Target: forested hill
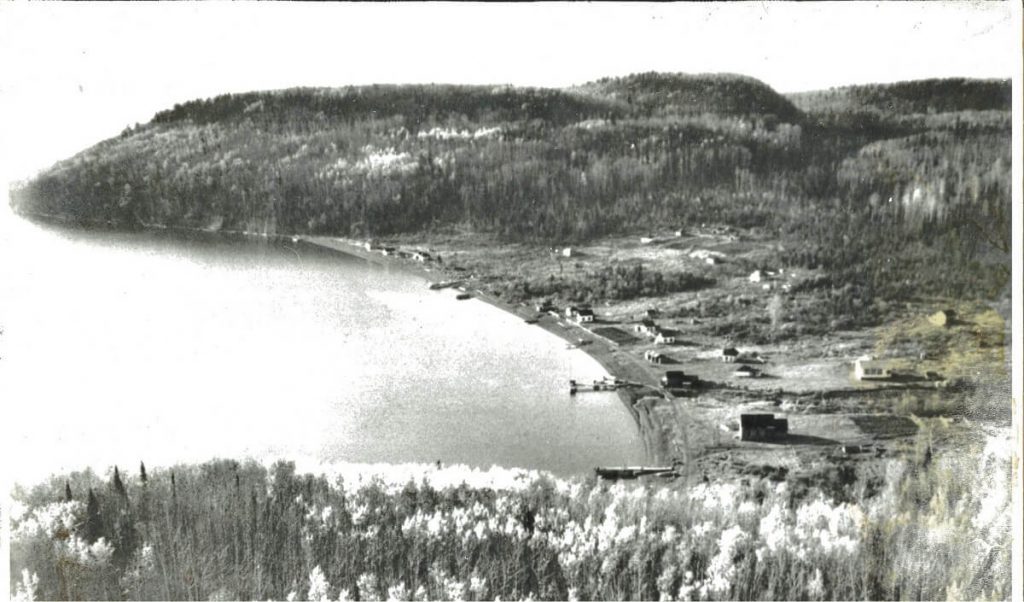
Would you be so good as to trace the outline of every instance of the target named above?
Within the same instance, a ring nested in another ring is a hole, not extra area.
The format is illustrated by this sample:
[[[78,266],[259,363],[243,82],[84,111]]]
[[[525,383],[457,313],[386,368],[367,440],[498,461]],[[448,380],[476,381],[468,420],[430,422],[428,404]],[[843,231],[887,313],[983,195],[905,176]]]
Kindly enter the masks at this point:
[[[1011,82],[1007,80],[975,80],[960,78],[934,79],[886,84],[863,85],[834,88],[827,90],[787,94],[787,98],[802,110],[810,112],[852,112],[872,110],[889,114],[940,113],[967,111],[1008,110],[1011,104]]]
[[[10,191],[15,211],[126,225],[159,225],[270,232],[370,236],[460,228],[488,234],[499,240],[565,243],[607,235],[719,221],[779,238],[781,264],[828,268],[840,284],[850,269],[872,272],[847,279],[938,292],[978,289],[978,254],[1009,247],[1010,167],[1010,108],[1005,82],[954,80],[860,87],[793,98],[808,114],[758,80],[732,75],[642,74],[593,82],[561,90],[466,86],[376,86],[247,93],[184,103],[52,167],[36,179]],[[921,268],[942,264],[946,272]]]
[[[690,115],[712,113],[722,115],[762,115],[793,123],[801,121],[800,112],[789,101],[762,82],[747,76],[728,74],[704,74],[698,75],[657,73],[651,72],[616,78],[606,78],[579,86],[574,89],[598,99],[608,98],[624,102],[632,109],[648,116]]]

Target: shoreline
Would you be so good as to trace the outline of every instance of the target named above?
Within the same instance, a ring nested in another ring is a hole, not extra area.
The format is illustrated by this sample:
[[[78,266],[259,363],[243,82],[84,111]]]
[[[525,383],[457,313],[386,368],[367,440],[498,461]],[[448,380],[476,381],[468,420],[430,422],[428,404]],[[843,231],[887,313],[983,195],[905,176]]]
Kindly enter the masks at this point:
[[[497,309],[524,320],[539,318],[535,323],[525,324],[539,327],[576,348],[598,363],[610,376],[627,381],[630,385],[616,387],[615,393],[633,420],[644,450],[645,464],[653,465],[668,464],[677,459],[689,460],[689,449],[682,449],[673,454],[665,436],[665,426],[659,424],[649,404],[638,402],[647,397],[665,397],[658,383],[646,371],[632,366],[638,361],[619,351],[617,344],[561,316],[557,318],[546,313],[537,318],[539,313],[530,307],[510,304],[478,288],[471,277],[467,277],[436,262],[418,264],[413,260],[396,256],[385,256],[376,250],[367,250],[363,242],[348,238],[313,235],[270,234],[237,230],[213,230],[175,226],[162,226],[149,224],[135,228],[140,231],[172,231],[192,234],[252,238],[289,244],[307,245],[321,251],[337,253],[391,269],[428,281],[461,280],[466,282],[465,289],[477,299]],[[81,220],[64,216],[32,213],[15,213],[20,217],[63,225],[73,225],[85,228],[99,227],[123,231],[117,224],[100,220]],[[582,339],[590,342],[581,345]]]
[[[659,427],[647,405],[638,403],[643,397],[662,396],[657,382],[649,382],[649,376],[641,370],[631,370],[617,350],[618,345],[583,327],[563,319],[545,314],[532,324],[574,346],[596,362],[611,376],[638,384],[631,386],[618,386],[615,391],[623,405],[633,419],[643,446],[647,464],[663,464],[672,459]],[[475,298],[497,309],[524,320],[537,318],[539,312],[527,307],[513,305],[471,285],[472,278],[460,278],[460,274],[435,263],[418,265],[407,259],[383,255],[376,251],[368,251],[362,243],[348,238],[305,235],[276,235],[289,241],[301,243],[359,258],[373,264],[401,270],[430,282],[433,276],[442,276],[442,280],[469,280],[465,290]],[[586,337],[590,344],[580,345],[581,335]]]

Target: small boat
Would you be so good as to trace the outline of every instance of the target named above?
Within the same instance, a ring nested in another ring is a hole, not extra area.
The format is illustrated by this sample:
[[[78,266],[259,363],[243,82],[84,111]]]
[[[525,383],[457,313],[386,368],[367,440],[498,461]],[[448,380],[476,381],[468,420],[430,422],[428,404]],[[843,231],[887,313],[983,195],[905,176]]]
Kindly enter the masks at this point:
[[[537,318],[527,318],[523,320],[525,321],[524,322],[528,324],[535,324],[538,322]]]
[[[462,283],[459,281],[450,281],[445,281],[432,283],[428,286],[432,290],[438,290],[451,287]]]
[[[677,466],[657,467],[631,466],[633,467],[599,467],[595,468],[595,473],[597,477],[604,479],[634,479],[644,476],[675,476],[677,473]]]
[[[461,293],[457,295],[456,294],[456,299],[459,300],[464,300],[471,299],[472,297],[473,296],[469,293]]]

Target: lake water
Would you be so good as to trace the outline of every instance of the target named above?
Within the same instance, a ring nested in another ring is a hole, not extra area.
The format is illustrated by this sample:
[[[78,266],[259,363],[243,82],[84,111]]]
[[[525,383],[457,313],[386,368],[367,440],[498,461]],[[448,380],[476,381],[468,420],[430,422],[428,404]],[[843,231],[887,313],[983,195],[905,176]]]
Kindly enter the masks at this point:
[[[631,418],[614,393],[567,395],[567,379],[600,377],[605,371],[586,355],[540,329],[475,300],[457,302],[452,291],[429,291],[423,279],[342,255],[266,242],[161,232],[114,233],[35,224],[4,213],[3,226],[0,386],[4,401],[8,467],[17,479],[36,479],[54,471],[92,467],[160,465],[222,457],[282,458],[313,462],[435,462],[546,469],[564,475],[589,471],[596,465],[642,462],[643,450]]]

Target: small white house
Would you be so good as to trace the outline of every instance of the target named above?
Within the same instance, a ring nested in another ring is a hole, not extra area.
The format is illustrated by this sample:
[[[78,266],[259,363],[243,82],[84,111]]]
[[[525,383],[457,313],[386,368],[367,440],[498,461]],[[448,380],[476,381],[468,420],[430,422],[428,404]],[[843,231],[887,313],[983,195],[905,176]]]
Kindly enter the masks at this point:
[[[561,253],[563,257],[572,257],[573,253],[572,248],[570,247],[566,247],[562,249]]]
[[[735,362],[738,358],[740,354],[739,350],[731,347],[722,349],[720,353],[720,359],[725,362]]]
[[[577,310],[575,316],[578,323],[592,323],[595,317],[594,312],[590,309],[582,308]]]
[[[887,380],[892,378],[892,371],[888,362],[879,360],[874,360],[869,357],[863,357],[857,359],[854,364],[854,375],[856,379],[860,381],[869,380]]]
[[[652,236],[644,236],[646,237],[641,237],[640,240],[641,244],[649,244],[654,242],[655,238]]]
[[[760,270],[756,270],[752,272],[748,278],[749,281],[753,283],[757,283],[761,282],[764,277],[764,273]]]
[[[635,331],[644,334],[653,335],[658,332],[658,327],[653,320],[648,319],[644,319],[641,323],[635,326]]]
[[[655,337],[654,342],[658,344],[675,344],[676,340],[675,336],[667,334],[663,332],[659,332]]]

